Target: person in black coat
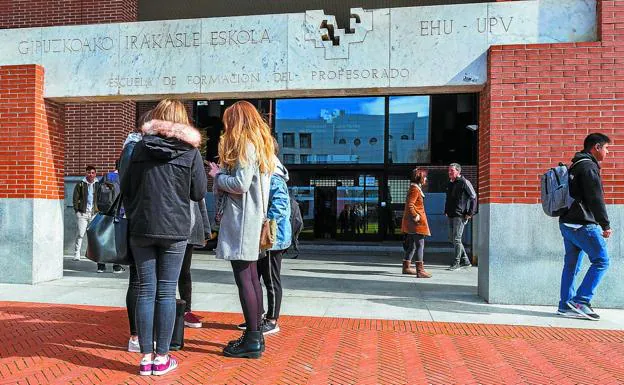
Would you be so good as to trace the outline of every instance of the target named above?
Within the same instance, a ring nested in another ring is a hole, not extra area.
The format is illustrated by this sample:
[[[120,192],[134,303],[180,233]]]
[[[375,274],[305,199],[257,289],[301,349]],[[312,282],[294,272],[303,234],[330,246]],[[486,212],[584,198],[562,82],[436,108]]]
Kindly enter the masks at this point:
[[[139,365],[139,375],[164,375],[178,366],[177,360],[168,354],[175,320],[176,287],[191,227],[190,200],[199,201],[205,197],[207,181],[202,159],[198,149],[201,139],[199,132],[191,126],[184,105],[177,100],[163,100],[152,111],[152,120],[142,126],[142,140],[136,143],[129,166],[123,177],[121,186],[126,213],[129,220],[130,244],[140,282],[136,313],[136,320],[141,351],[144,355]],[[154,352],[154,338],[156,338],[156,347]]]
[[[456,163],[451,163],[448,169],[449,182],[447,187],[444,214],[448,217],[449,227],[449,241],[454,245],[454,259],[448,270],[454,271],[464,267],[471,267],[471,262],[463,245],[462,241],[464,229],[469,220],[475,215],[477,206],[477,195],[471,183],[466,178],[461,175],[461,166]]]

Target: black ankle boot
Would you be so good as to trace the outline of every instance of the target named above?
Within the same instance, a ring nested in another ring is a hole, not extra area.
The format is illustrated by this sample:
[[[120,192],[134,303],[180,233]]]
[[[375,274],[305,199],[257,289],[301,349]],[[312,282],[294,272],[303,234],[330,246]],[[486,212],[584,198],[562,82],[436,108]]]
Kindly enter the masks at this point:
[[[224,348],[223,352],[226,357],[243,358],[260,358],[264,347],[262,332],[260,331],[246,331],[243,335],[243,337],[240,342],[229,345],[229,344]]]
[[[227,345],[229,346],[231,345],[238,344],[243,340],[245,335],[247,332],[248,331],[244,330],[240,337],[237,339],[229,341]]]
[[[228,343],[228,347],[229,346],[240,343],[244,337],[245,333],[244,331],[243,334],[238,339],[229,341]],[[265,343],[264,334],[262,337],[262,352],[266,351],[265,350]]]

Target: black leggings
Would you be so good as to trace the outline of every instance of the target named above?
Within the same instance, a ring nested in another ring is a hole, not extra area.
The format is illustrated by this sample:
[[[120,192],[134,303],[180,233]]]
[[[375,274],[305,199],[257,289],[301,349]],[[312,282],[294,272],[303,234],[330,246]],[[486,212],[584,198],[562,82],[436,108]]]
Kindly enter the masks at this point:
[[[129,322],[130,334],[134,336],[138,335],[136,323],[136,319],[135,314],[138,297],[139,287],[138,272],[137,274],[136,266],[133,264],[129,266],[129,283],[126,298],[126,302],[128,317]]]
[[[279,317],[282,299],[281,270],[281,263],[283,254],[287,250],[276,250],[274,251],[267,251],[266,256],[258,260],[258,275],[263,279],[267,292],[268,309],[266,315],[266,319],[277,320]]]
[[[257,267],[257,261],[231,261],[235,280],[239,293],[239,297],[248,331],[259,331],[263,308],[263,294],[258,276]]]
[[[185,308],[185,312],[191,312],[192,283],[191,274],[191,262],[193,251],[193,245],[187,244],[187,245],[178,282],[178,288],[180,295],[181,299],[186,302]]]

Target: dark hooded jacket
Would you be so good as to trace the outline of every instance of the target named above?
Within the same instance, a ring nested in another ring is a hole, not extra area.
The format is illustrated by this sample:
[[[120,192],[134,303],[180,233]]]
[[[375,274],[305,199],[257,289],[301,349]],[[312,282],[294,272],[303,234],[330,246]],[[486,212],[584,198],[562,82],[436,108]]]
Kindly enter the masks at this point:
[[[467,179],[460,175],[453,182],[449,181],[447,187],[444,213],[450,218],[458,217],[473,216],[477,213],[477,195],[471,183]]]
[[[201,139],[198,131],[189,126],[159,121],[152,121],[143,126],[143,140],[135,144],[130,164],[122,179],[121,187],[124,199],[124,204],[129,221],[130,235],[176,240],[184,240],[189,238],[191,225],[190,200],[198,201],[204,198],[207,186],[207,180],[201,156],[196,147]]]
[[[608,217],[604,198],[604,194],[600,172],[600,167],[595,157],[589,153],[583,151],[575,154],[572,160],[572,164],[582,159],[589,159],[580,162],[573,166],[569,171],[569,189],[571,197],[574,198],[574,202],[564,215],[560,216],[559,223],[580,224],[578,225],[596,224],[600,225],[603,230],[610,230],[610,223]]]

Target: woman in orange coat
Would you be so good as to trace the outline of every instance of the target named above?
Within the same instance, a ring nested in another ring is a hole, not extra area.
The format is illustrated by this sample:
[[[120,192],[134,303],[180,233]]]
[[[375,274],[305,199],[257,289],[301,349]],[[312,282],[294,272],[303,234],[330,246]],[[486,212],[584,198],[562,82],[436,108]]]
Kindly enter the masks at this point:
[[[425,271],[423,262],[424,248],[424,238],[431,235],[428,224],[424,206],[424,194],[422,188],[427,182],[427,170],[417,168],[412,171],[410,179],[410,187],[407,195],[401,229],[405,236],[405,247],[406,253],[403,262],[402,274],[406,274],[415,275],[419,278],[430,278],[431,274]],[[416,269],[411,268],[411,261],[416,255]]]

